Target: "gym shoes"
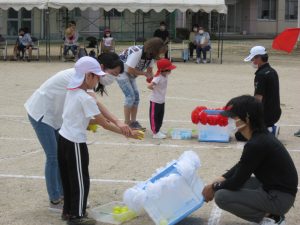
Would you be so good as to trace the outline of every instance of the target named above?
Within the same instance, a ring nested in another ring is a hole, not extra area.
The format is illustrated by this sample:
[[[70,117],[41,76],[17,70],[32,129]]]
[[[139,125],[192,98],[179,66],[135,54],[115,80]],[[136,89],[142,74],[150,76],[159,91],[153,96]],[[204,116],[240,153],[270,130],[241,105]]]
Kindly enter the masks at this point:
[[[278,220],[276,223],[275,219],[273,219],[269,217],[262,218],[264,219],[258,224],[261,225],[284,225],[286,224],[285,219],[285,217],[284,216],[280,216],[279,215]]]
[[[207,62],[207,60],[203,60],[203,63],[206,64]]]
[[[298,131],[294,133],[294,136],[299,137],[300,137],[300,128]]]
[[[83,216],[85,217],[81,217],[79,218],[77,217],[73,218],[69,218],[69,220],[67,222],[68,225],[94,225],[96,224],[96,220],[95,220],[91,218],[87,217]]]
[[[196,63],[199,64],[200,64],[201,60],[200,58],[197,58]]]
[[[140,123],[138,121],[134,121],[130,123],[129,126],[130,128],[135,129],[141,130],[145,130],[147,128],[142,127]]]
[[[64,202],[62,201],[64,200],[59,200],[58,202],[50,201],[49,206],[49,211],[60,213],[62,212]]]
[[[153,139],[165,139],[166,137],[166,135],[161,132],[157,132],[159,133],[153,134]]]

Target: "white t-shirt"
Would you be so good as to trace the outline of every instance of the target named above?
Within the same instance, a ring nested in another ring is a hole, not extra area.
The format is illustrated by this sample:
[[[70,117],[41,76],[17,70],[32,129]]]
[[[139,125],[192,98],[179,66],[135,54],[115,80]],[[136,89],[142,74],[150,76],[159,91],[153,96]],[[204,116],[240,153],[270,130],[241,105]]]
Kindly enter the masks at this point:
[[[108,47],[112,46],[112,44],[113,38],[111,37],[105,37],[104,39],[103,37],[103,42],[104,46]]]
[[[153,78],[152,82],[155,83],[154,90],[153,88],[152,93],[150,97],[150,101],[161,104],[165,102],[165,98],[167,89],[168,80],[168,76],[164,76],[160,75],[158,76]]]
[[[24,106],[25,106],[27,112],[34,120],[39,121],[43,117],[42,121],[55,129],[59,129],[62,124],[62,116],[64,103],[67,90],[66,88],[72,77],[76,73],[74,68],[61,71],[56,74],[43,83],[32,95],[26,102]]]
[[[142,59],[143,50],[143,46],[131,46],[120,54],[120,58],[124,63],[124,74],[123,72],[120,76],[120,79],[125,78],[129,75],[127,72],[129,67],[134,68],[140,71],[143,71],[149,67],[153,67],[153,66],[155,62],[153,58],[152,60],[146,59]]]
[[[100,114],[100,112],[95,99],[89,95],[83,90],[78,88],[78,89],[68,91],[66,97],[64,107],[63,116],[62,114],[63,119],[63,123],[61,128],[59,132],[62,136],[70,141],[77,143],[85,143],[87,139],[86,134],[86,130],[88,126],[91,119],[95,116]]]

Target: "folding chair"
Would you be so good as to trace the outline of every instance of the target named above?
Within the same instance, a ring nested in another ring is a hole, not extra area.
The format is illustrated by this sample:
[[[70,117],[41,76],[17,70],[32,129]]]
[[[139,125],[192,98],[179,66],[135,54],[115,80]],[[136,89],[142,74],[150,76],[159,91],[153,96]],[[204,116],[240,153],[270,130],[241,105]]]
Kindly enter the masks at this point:
[[[168,56],[170,61],[174,61],[174,58],[175,60],[178,59],[173,56],[174,55],[173,53],[177,51],[180,51],[181,58],[182,58],[184,62],[185,62],[189,59],[185,57],[186,53],[186,49],[189,49],[186,46],[185,41],[184,41],[180,39],[175,39],[171,41],[170,41],[168,45]],[[175,45],[176,44],[178,45]]]
[[[37,52],[36,55],[36,60],[39,61],[40,54],[39,45],[39,40],[35,37],[30,38],[32,39],[32,54],[35,50]],[[29,50],[25,49],[25,57],[28,57],[28,51]]]
[[[7,58],[7,40],[3,37],[0,35],[0,50],[2,50],[3,60],[5,60],[6,62]]]

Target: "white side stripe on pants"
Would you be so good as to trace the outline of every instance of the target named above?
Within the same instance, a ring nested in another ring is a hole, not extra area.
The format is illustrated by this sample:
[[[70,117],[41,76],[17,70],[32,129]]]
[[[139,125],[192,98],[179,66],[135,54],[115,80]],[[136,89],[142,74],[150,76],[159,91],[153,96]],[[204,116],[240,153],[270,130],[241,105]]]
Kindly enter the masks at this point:
[[[80,147],[79,143],[75,143],[75,153],[76,159],[77,171],[79,186],[79,216],[83,216],[83,210],[84,192],[83,178],[82,174],[81,159]]]

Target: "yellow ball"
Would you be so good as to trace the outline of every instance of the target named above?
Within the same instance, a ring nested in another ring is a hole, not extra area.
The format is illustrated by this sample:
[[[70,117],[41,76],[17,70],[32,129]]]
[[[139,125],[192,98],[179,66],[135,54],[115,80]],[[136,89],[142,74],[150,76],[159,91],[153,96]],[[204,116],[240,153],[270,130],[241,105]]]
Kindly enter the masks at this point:
[[[168,225],[168,221],[164,219],[160,221],[160,225]]]
[[[98,127],[97,124],[91,124],[88,126],[88,130],[93,131],[91,132],[96,132]]]

